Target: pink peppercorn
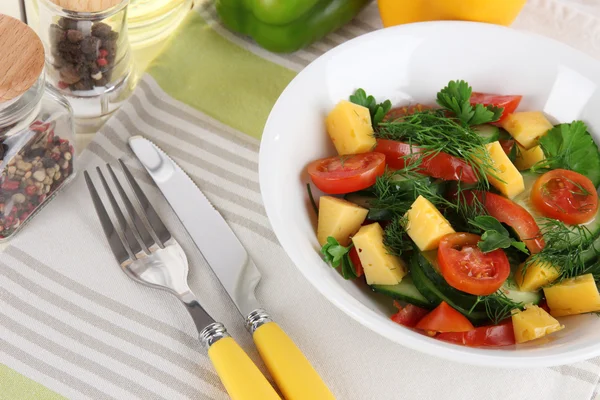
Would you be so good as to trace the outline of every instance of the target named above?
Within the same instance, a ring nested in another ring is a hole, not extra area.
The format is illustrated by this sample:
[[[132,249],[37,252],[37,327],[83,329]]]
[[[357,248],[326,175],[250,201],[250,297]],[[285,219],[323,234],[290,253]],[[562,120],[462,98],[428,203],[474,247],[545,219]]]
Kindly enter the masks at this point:
[[[98,60],[97,58],[96,64],[97,62],[98,66],[102,67],[107,65],[107,60],[104,58],[99,58]]]

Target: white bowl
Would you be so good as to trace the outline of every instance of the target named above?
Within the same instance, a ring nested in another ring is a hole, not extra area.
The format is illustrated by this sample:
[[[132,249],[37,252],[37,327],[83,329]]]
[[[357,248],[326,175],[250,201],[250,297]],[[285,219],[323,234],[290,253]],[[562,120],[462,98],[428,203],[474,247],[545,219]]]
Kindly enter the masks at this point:
[[[600,63],[568,46],[546,38],[492,25],[463,22],[432,22],[399,26],[367,34],[343,44],[323,55],[302,71],[287,87],[273,108],[265,127],[261,145],[259,166],[261,191],[268,216],[279,241],[301,272],[322,294],[343,311],[365,326],[399,344],[433,355],[460,362],[486,366],[513,367],[535,367],[565,364],[600,355],[600,318],[594,315],[573,316],[561,320],[567,327],[544,341],[498,349],[469,348],[442,342],[422,335],[392,322],[389,317],[393,311],[390,300],[373,294],[366,287],[344,279],[322,261],[315,232],[315,217],[309,206],[305,185],[309,180],[306,170],[307,164],[316,159],[336,154],[325,131],[324,118],[339,100],[346,99],[358,88],[363,88],[378,99],[389,99],[396,105],[419,102],[433,104],[436,93],[451,80],[464,79],[477,91],[524,95],[520,110],[543,110],[558,122],[570,122],[575,119],[585,120],[598,140],[600,133]]]

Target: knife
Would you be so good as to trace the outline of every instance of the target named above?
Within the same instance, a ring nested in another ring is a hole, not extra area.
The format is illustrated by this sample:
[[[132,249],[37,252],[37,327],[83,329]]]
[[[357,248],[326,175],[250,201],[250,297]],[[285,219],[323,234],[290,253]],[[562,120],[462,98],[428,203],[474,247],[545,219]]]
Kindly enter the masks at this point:
[[[129,139],[129,146],[150,175],[175,212],[245,320],[246,327],[250,332],[260,355],[286,400],[327,400],[335,398],[313,367],[293,341],[289,337],[260,306],[255,296],[255,290],[261,278],[261,274],[245,249],[227,223],[187,174],[165,153],[152,142],[140,136],[134,136]]]

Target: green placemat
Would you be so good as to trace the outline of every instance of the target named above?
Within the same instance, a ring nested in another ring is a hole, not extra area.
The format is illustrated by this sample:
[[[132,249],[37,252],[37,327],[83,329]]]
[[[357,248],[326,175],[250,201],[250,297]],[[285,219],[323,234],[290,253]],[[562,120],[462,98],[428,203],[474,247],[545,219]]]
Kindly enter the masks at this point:
[[[0,400],[61,400],[65,398],[55,393],[38,383],[22,375],[2,364],[0,364]]]

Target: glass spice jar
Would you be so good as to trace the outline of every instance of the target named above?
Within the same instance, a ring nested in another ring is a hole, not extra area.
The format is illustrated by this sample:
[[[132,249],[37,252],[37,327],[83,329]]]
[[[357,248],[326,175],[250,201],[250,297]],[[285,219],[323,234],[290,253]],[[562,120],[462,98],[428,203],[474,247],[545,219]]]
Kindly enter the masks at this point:
[[[75,151],[74,146],[74,131],[71,108],[65,98],[53,88],[45,84],[44,67],[44,48],[39,38],[28,26],[13,18],[0,14],[0,98],[0,241],[10,238],[40,211],[74,176]]]
[[[48,81],[64,95],[72,106],[78,129],[82,131],[95,132],[131,93],[133,84],[131,77],[132,69],[132,60],[127,32],[127,12],[128,0],[39,0],[39,21],[38,30],[46,50],[46,72]]]

